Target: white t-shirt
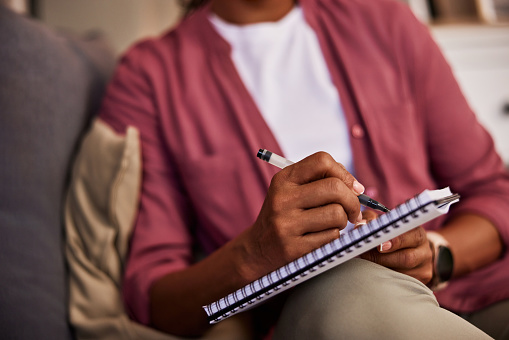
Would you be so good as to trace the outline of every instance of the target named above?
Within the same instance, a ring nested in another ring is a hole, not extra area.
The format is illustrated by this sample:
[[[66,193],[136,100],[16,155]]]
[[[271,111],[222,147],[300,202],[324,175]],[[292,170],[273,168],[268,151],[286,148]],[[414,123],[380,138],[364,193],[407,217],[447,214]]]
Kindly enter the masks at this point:
[[[293,161],[298,161],[317,151],[325,151],[329,153],[349,171],[353,172],[353,163],[347,126],[337,90],[333,84],[316,35],[304,18],[302,9],[297,6],[278,22],[265,22],[240,26],[226,22],[214,14],[209,15],[210,20],[220,35],[231,45],[233,62],[240,76],[274,135],[286,157]]]

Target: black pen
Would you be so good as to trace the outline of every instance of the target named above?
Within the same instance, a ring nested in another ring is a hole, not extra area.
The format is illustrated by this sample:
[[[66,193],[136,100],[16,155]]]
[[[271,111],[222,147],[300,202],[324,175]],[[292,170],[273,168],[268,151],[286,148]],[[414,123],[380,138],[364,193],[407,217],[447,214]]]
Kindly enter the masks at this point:
[[[257,152],[257,157],[269,163],[282,169],[290,165],[295,163],[283,157],[269,151],[265,149],[259,149],[258,154]],[[359,194],[358,198],[361,204],[367,207],[384,212],[389,212],[390,210],[380,203],[375,200],[364,194]]]

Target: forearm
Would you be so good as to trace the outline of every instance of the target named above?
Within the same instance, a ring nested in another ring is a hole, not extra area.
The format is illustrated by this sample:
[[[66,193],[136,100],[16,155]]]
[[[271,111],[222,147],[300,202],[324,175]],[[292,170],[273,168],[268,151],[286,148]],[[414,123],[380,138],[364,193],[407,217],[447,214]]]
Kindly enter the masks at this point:
[[[503,248],[503,242],[495,226],[488,220],[481,216],[472,214],[466,214],[457,216],[447,223],[444,228],[438,231],[449,243],[454,257],[454,262],[453,277],[458,277],[467,274],[491,263],[500,258]]]
[[[227,244],[203,260],[181,271],[170,273],[155,282],[150,291],[150,313],[152,326],[165,332],[176,335],[185,336],[193,336],[200,335],[209,328],[205,312],[201,307],[220,298],[250,282],[248,277],[241,272],[245,258],[240,238]]]

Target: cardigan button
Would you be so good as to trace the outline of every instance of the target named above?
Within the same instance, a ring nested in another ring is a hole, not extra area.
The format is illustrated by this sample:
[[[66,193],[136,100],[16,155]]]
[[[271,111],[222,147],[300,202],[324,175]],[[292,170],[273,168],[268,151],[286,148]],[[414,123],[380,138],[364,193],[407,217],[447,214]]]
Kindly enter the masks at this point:
[[[351,129],[351,133],[354,138],[359,138],[359,139],[364,137],[365,133],[364,134],[364,130],[360,124],[354,124]]]

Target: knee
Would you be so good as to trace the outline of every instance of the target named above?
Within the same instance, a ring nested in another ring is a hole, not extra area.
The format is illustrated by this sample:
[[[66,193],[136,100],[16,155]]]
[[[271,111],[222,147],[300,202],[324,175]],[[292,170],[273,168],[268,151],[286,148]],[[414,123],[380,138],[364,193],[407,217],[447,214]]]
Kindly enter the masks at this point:
[[[425,303],[437,306],[436,300],[430,290],[418,281],[406,276],[364,260],[353,259],[314,278],[296,287],[289,296],[281,315],[276,331],[276,340],[281,335],[286,334],[280,339],[335,338],[380,338],[381,332],[393,332],[395,328],[401,327],[401,320],[397,314],[408,310],[408,304],[414,304],[412,300],[419,300],[420,304]]]

